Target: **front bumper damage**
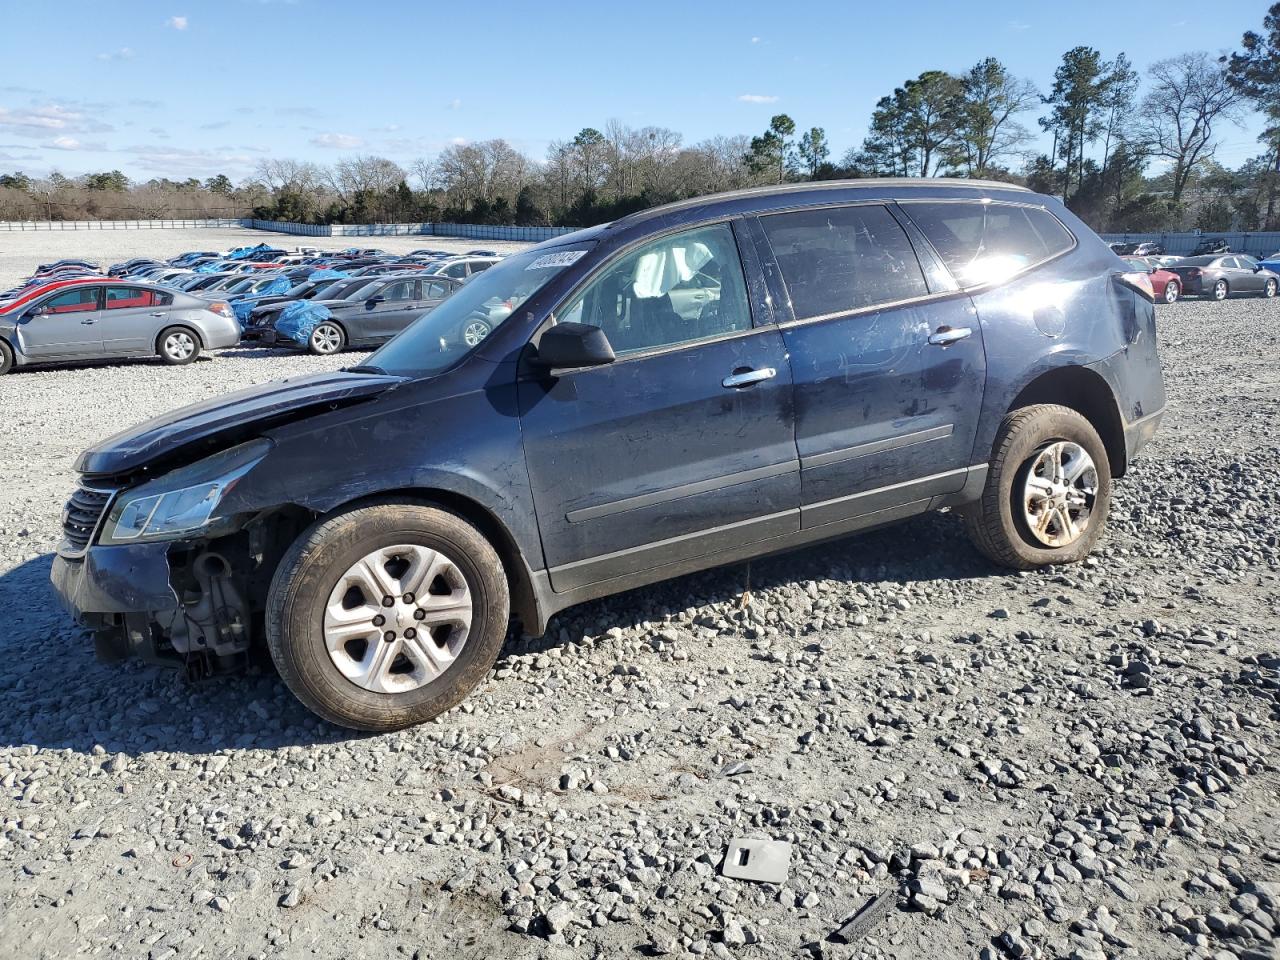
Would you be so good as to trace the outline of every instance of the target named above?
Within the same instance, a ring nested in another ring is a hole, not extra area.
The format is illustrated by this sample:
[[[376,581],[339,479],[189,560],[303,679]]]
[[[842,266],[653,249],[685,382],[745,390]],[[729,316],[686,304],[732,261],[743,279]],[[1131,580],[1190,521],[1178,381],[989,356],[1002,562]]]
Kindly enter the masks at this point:
[[[249,603],[232,574],[232,560],[206,543],[158,542],[124,545],[96,545],[78,554],[59,552],[52,561],[51,582],[61,601],[80,625],[92,631],[98,659],[113,661],[133,656],[185,670],[194,677],[236,668],[244,664],[251,643],[254,623]]]

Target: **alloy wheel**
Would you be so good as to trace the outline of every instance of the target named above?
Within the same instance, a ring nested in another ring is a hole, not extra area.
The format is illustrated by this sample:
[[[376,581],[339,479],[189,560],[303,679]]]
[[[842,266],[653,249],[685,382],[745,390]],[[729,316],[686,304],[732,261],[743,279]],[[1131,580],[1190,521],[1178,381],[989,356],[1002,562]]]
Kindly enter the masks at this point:
[[[1172,303],[1176,302],[1179,296],[1179,287],[1176,282],[1171,281],[1166,284],[1164,295],[1165,303]]]
[[[1033,537],[1042,545],[1055,548],[1068,546],[1082,536],[1088,527],[1098,489],[1098,475],[1094,461],[1082,446],[1071,441],[1055,440],[1041,446],[1028,461],[1022,495],[1025,522]]]
[[[473,616],[473,600],[468,584],[458,565],[444,553],[417,545],[404,544],[380,548],[360,559],[340,577],[331,592],[324,611],[323,630],[328,656],[343,676],[361,688],[378,693],[392,694],[410,692],[440,677],[457,658],[468,640]]]
[[[487,322],[480,320],[472,320],[464,327],[463,334],[463,339],[467,346],[472,347],[476,346],[490,334],[490,327]]]
[[[1280,285],[1275,279],[1272,279],[1267,281],[1264,287],[1264,296],[1267,298],[1274,298],[1277,294],[1277,290]]]
[[[1226,300],[1228,293],[1228,286],[1225,280],[1220,280],[1215,283],[1213,290],[1213,295],[1215,300]]]
[[[196,346],[194,339],[190,334],[182,331],[176,331],[165,338],[163,348],[166,355],[173,360],[180,361],[188,358],[194,353]]]
[[[319,324],[312,333],[311,342],[316,352],[323,354],[330,354],[336,352],[342,345],[342,335],[340,330],[331,324]]]

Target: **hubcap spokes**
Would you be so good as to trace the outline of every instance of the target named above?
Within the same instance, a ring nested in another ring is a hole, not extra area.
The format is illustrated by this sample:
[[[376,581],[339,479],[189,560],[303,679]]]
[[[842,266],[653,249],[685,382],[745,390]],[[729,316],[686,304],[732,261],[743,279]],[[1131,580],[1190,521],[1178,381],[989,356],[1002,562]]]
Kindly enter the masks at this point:
[[[340,334],[335,330],[326,326],[322,326],[315,331],[313,338],[318,350],[322,352],[327,353],[337,350],[340,344]]]
[[[1031,459],[1023,490],[1024,518],[1033,536],[1042,544],[1049,547],[1065,547],[1076,541],[1087,530],[1097,493],[1098,479],[1096,467],[1088,453],[1078,444],[1068,441],[1052,441],[1038,449]]]
[[[176,359],[185,359],[194,351],[194,343],[190,336],[183,334],[174,334],[166,339],[165,349],[168,355]]]
[[[465,578],[456,564],[442,553],[417,545],[396,545],[378,549],[352,565],[335,584],[325,608],[323,628],[326,647],[332,662],[347,679],[366,690],[379,693],[402,693],[414,690],[442,675],[458,657],[469,636],[474,606]]]

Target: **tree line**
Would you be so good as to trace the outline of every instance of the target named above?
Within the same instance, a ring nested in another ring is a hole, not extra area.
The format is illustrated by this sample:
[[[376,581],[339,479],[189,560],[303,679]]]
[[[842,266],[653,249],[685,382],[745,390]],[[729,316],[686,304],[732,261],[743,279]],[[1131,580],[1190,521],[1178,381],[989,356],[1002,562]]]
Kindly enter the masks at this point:
[[[1065,52],[1047,92],[1012,74],[997,58],[987,58],[959,73],[928,69],[877,101],[863,143],[835,159],[823,126],[801,128],[788,114],[777,114],[759,135],[721,136],[686,145],[680,133],[660,126],[632,127],[615,120],[552,143],[543,159],[529,157],[502,139],[459,144],[405,166],[379,156],[353,156],[328,166],[282,158],[259,161],[251,177],[236,185],[228,177],[131,183],[120,171],[34,180],[19,173],[0,175],[0,219],[33,218],[243,216],[308,223],[443,221],[527,225],[592,225],[661,203],[746,186],[870,176],[986,178],[1018,183],[1055,195],[1097,231],[1280,229],[1280,1],[1266,11],[1261,30],[1244,33],[1238,50],[1222,58],[1195,51],[1160,60],[1140,76],[1124,53],[1079,46]],[[1216,160],[1223,135],[1253,112],[1265,119],[1257,155],[1231,169]],[[1032,121],[1049,151],[1033,150]]]

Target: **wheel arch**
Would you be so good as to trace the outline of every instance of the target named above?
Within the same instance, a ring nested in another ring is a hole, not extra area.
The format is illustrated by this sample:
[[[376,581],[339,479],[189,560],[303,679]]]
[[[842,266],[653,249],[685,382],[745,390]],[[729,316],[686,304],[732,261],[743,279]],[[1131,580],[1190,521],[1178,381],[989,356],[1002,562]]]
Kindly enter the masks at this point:
[[[526,629],[533,629],[542,622],[539,612],[532,572],[516,540],[497,516],[479,501],[460,493],[436,487],[402,487],[364,494],[331,507],[319,515],[321,518],[375,504],[391,501],[436,507],[450,512],[474,526],[490,543],[498,554],[508,581],[512,613]]]
[[[1010,404],[1007,413],[1032,405],[1045,403],[1061,405],[1074,410],[1086,418],[1098,433],[1106,449],[1112,477],[1123,477],[1127,469],[1127,454],[1123,421],[1113,391],[1105,379],[1095,371],[1081,365],[1066,365],[1042,372],[1025,385]]]

